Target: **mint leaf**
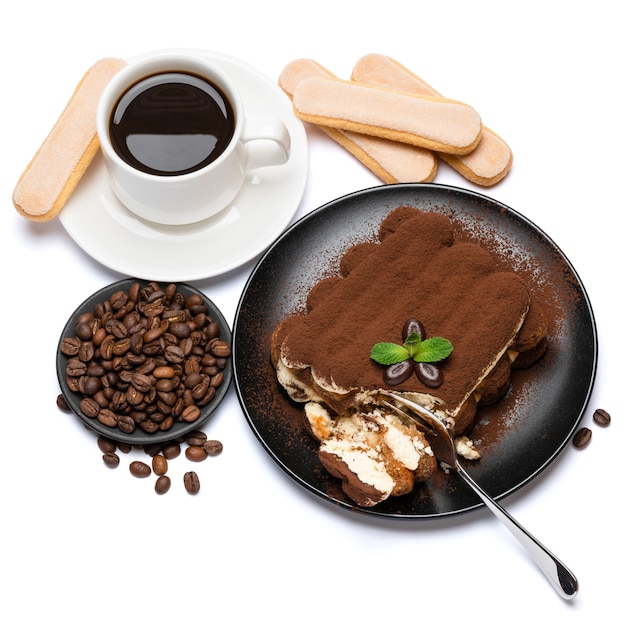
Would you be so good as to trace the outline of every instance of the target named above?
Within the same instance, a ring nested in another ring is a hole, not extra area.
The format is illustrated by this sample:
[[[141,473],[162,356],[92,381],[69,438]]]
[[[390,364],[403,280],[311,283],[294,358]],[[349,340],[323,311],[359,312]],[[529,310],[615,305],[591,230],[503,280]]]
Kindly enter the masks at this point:
[[[409,356],[409,351],[403,346],[394,343],[384,342],[380,342],[373,346],[370,353],[370,358],[383,365],[391,365],[406,360]]]
[[[419,362],[430,363],[440,361],[448,357],[453,349],[451,342],[446,339],[439,337],[432,337],[420,342],[416,347],[416,351],[411,355],[414,361]]]
[[[418,333],[411,333],[406,339],[403,345],[408,352],[409,358],[413,358],[418,352],[422,339]]]

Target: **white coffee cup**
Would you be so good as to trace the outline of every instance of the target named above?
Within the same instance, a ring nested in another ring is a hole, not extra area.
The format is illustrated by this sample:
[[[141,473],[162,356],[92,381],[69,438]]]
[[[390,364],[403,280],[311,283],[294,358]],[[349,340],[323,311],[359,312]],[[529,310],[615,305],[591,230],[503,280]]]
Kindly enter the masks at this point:
[[[104,89],[98,104],[96,124],[99,141],[114,193],[125,207],[142,219],[166,225],[191,224],[208,218],[222,211],[234,200],[244,183],[249,172],[261,167],[280,165],[289,159],[290,138],[287,128],[278,118],[252,119],[246,115],[244,104],[232,80],[218,67],[204,58],[186,53],[158,53],[130,63],[117,73]],[[232,137],[221,154],[211,162],[193,171],[173,175],[143,171],[120,156],[113,144],[110,131],[110,120],[121,98],[133,87],[148,77],[157,76],[172,72],[197,76],[218,88],[230,103],[234,116]],[[262,142],[271,149],[253,149]]]

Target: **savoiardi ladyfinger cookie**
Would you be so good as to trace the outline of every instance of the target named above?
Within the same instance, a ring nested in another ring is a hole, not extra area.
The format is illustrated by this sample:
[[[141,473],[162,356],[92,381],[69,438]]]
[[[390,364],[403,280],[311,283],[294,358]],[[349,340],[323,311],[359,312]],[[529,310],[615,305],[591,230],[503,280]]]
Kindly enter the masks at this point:
[[[491,186],[503,179],[511,169],[513,158],[511,149],[503,139],[490,129],[483,126],[481,140],[475,149],[467,155],[455,155],[440,153],[440,157],[469,181],[482,186]],[[353,68],[351,78],[355,82],[392,90],[424,96],[442,96],[436,90],[395,60],[382,54],[368,54],[360,59]]]
[[[353,155],[385,183],[420,182],[430,182],[434,179],[437,169],[437,159],[431,151],[420,147],[331,127],[319,126],[322,131]],[[307,78],[316,77],[336,78],[331,72],[312,59],[297,59],[288,64],[280,74],[278,84],[291,99],[298,84]]]
[[[99,148],[99,143],[96,131],[96,112],[99,99],[104,87],[117,72],[127,63],[121,59],[113,58],[106,58],[98,61],[88,70],[78,85],[60,116],[21,176],[14,190],[13,203],[18,212],[28,219],[43,222],[53,219],[61,210],[72,193]]]
[[[472,151],[480,141],[482,126],[480,116],[471,106],[461,102],[440,97],[412,95],[334,78],[312,77],[303,80],[297,85],[293,95],[294,110],[300,119],[319,125],[342,129],[415,145],[431,150],[453,154],[466,154]]]

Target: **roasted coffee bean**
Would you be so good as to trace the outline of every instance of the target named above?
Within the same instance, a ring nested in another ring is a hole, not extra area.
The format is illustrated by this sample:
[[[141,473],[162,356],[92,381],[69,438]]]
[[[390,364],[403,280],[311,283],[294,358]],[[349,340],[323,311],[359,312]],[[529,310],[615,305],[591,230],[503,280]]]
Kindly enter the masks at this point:
[[[79,379],[74,377],[68,376],[66,376],[66,383],[68,387],[69,390],[76,393],[79,392]]]
[[[198,407],[203,407],[207,405],[214,397],[216,393],[216,391],[214,387],[209,387],[206,394],[205,395],[202,399],[197,402]]]
[[[155,485],[155,491],[158,495],[162,495],[168,492],[170,488],[171,484],[171,479],[167,475],[162,475],[157,478]]]
[[[203,432],[198,430],[194,430],[189,433],[185,436],[185,440],[188,445],[193,446],[202,446],[207,440],[207,435]]]
[[[120,460],[118,455],[114,452],[105,452],[102,457],[105,464],[106,465],[111,468],[114,468],[118,467]]]
[[[113,355],[113,347],[115,343],[115,338],[111,335],[107,335],[103,340],[100,347],[100,352],[102,359],[109,361],[108,360],[112,359]]]
[[[113,293],[110,297],[110,302],[113,309],[120,309],[124,307],[128,301],[128,294],[122,290]]]
[[[208,391],[210,385],[210,381],[202,380],[199,384],[195,385],[191,390],[192,397],[196,400],[200,400],[205,396]]]
[[[224,376],[223,372],[219,372],[212,376],[211,377],[209,383],[211,387],[216,388],[220,387],[222,384],[224,380]]]
[[[385,384],[392,386],[400,384],[408,379],[414,371],[414,363],[410,358],[405,360],[388,366],[384,369],[383,378]]]
[[[79,407],[81,411],[86,417],[93,418],[97,417],[101,410],[100,406],[94,399],[89,397],[84,397],[80,402]]]
[[[93,334],[92,327],[90,321],[79,321],[76,326],[76,335],[80,340],[84,341],[91,340]]]
[[[117,422],[117,428],[122,432],[126,434],[130,434],[134,432],[136,424],[132,417],[128,415],[119,415]]]
[[[100,450],[104,453],[111,453],[117,451],[117,445],[114,440],[104,437],[100,436],[97,440],[97,444]]]
[[[175,377],[175,372],[174,368],[168,365],[164,365],[155,368],[152,373],[155,378],[162,379],[169,379]]]
[[[130,338],[126,337],[127,338],[122,338],[114,342],[112,349],[112,356],[122,356],[126,354],[130,349]]]
[[[170,322],[169,331],[178,339],[185,339],[189,337],[192,330],[188,323],[182,322]]]
[[[90,341],[83,341],[79,349],[77,356],[80,360],[88,364],[93,358],[95,350],[93,343]]]
[[[192,371],[185,376],[184,381],[185,387],[189,389],[193,389],[196,385],[201,384],[203,380],[202,376],[199,371]]]
[[[426,339],[426,335],[424,327],[422,323],[418,320],[414,318],[409,318],[411,319],[406,320],[403,326],[402,331],[402,339],[404,343],[411,334],[417,334],[421,340]]]
[[[124,324],[120,321],[115,319],[111,319],[104,326],[107,332],[108,333],[117,339],[122,339],[128,337],[128,330]]]
[[[150,466],[145,463],[141,461],[134,461],[130,463],[129,469],[132,475],[139,478],[144,478],[150,476],[152,472]]]
[[[136,371],[132,373],[131,384],[138,390],[145,393],[150,389],[153,383],[151,378],[147,375]]]
[[[127,389],[126,394],[126,401],[132,406],[137,406],[141,404],[144,400],[144,394],[133,386],[132,386]]]
[[[74,356],[78,354],[82,341],[76,337],[69,337],[67,338],[63,338],[60,345],[60,351],[64,354],[68,356]]]
[[[152,469],[156,475],[161,476],[167,473],[168,469],[168,462],[166,458],[160,454],[156,454],[152,459]]]
[[[223,341],[219,341],[215,343],[211,349],[211,354],[217,357],[227,357],[231,355],[231,347],[227,342]]]
[[[197,474],[193,471],[189,471],[184,474],[183,480],[185,488],[187,492],[193,495],[197,494],[200,489],[200,482]]]
[[[185,355],[182,349],[177,345],[168,345],[164,351],[164,355],[166,359],[169,363],[173,363],[177,364],[183,362],[185,358]]]
[[[195,462],[200,462],[204,461],[207,457],[207,452],[200,446],[192,445],[185,449],[185,455],[188,460]]]
[[[153,457],[161,453],[162,449],[162,445],[159,443],[153,443],[149,444],[145,444],[143,447],[145,453],[151,457]]]
[[[57,407],[61,410],[65,412],[71,412],[71,410],[63,394],[58,394],[56,400]]]
[[[112,428],[116,427],[118,422],[118,417],[114,412],[109,409],[100,409],[97,416],[98,421],[105,426]]]
[[[149,344],[155,341],[162,336],[166,330],[168,326],[161,324],[160,325],[145,332],[143,336],[143,340],[144,344]]]
[[[220,441],[216,440],[207,440],[202,446],[206,453],[210,456],[215,456],[220,454],[223,450],[223,445]]]
[[[573,444],[576,448],[581,449],[586,447],[589,443],[591,439],[592,435],[592,431],[587,427],[583,427],[578,430],[573,439]]]
[[[610,424],[611,418],[610,414],[605,410],[600,408],[600,409],[595,410],[593,414],[593,418],[594,422],[601,426],[607,426]]]
[[[443,374],[440,368],[436,365],[432,363],[416,363],[415,369],[419,380],[428,387],[433,388],[439,387],[443,382]]]
[[[160,430],[159,423],[153,419],[149,418],[139,423],[139,427],[146,433],[151,434],[158,432]]]
[[[183,411],[181,415],[181,419],[186,422],[193,422],[197,420],[200,416],[200,409],[195,405],[191,405],[186,407]]]
[[[185,304],[187,308],[192,309],[196,306],[202,306],[204,303],[202,298],[197,294],[191,294],[185,299]]]
[[[179,456],[181,451],[180,443],[172,442],[167,444],[163,448],[162,453],[165,458],[169,460],[173,459]]]
[[[67,361],[66,371],[67,375],[71,377],[77,378],[86,374],[87,369],[87,365],[82,361],[78,358],[72,358]]]

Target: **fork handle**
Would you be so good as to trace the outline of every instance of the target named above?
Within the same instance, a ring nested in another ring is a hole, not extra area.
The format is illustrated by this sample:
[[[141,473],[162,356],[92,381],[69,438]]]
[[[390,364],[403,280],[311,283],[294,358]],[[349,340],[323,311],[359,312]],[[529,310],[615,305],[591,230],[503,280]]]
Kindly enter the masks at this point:
[[[527,551],[539,568],[544,574],[560,596],[565,599],[572,599],[578,591],[578,581],[574,575],[563,563],[524,528],[502,507],[473,480],[461,465],[457,463],[457,472],[480,497],[493,514],[501,521]]]

